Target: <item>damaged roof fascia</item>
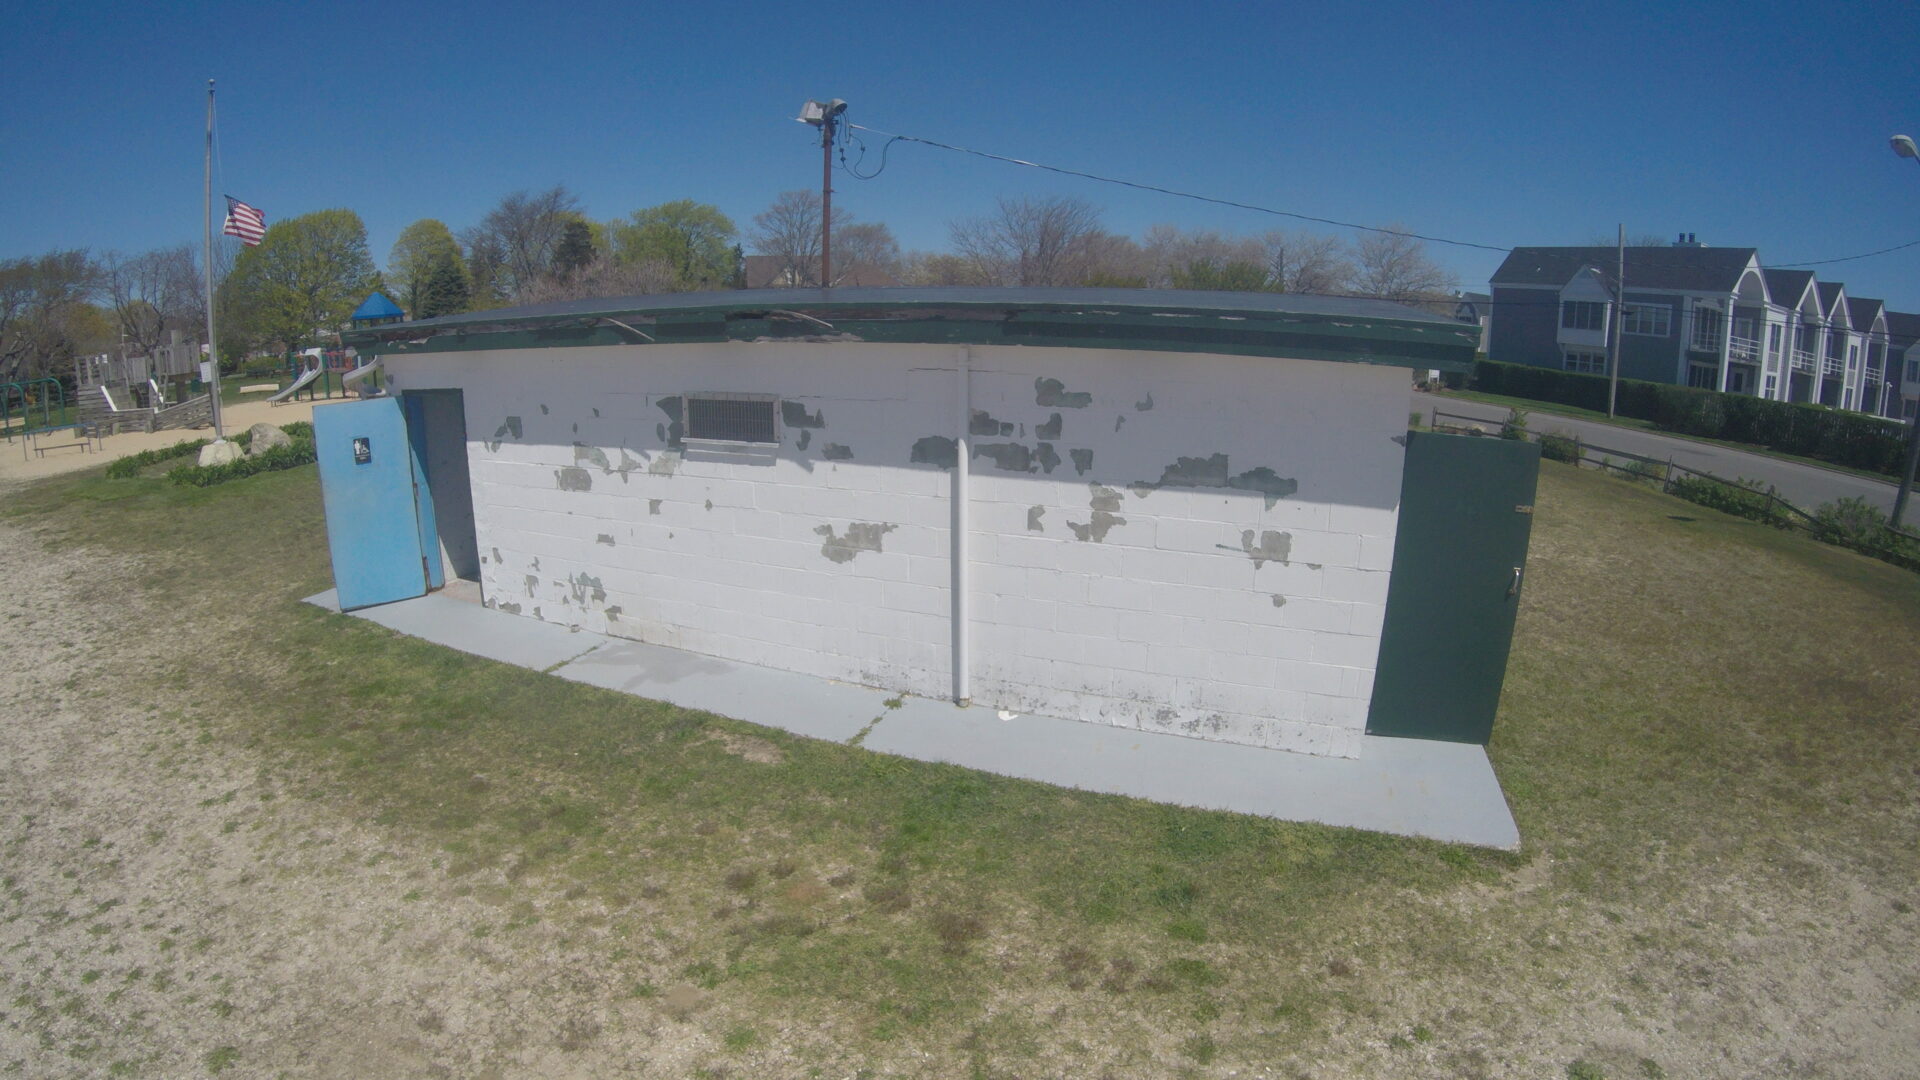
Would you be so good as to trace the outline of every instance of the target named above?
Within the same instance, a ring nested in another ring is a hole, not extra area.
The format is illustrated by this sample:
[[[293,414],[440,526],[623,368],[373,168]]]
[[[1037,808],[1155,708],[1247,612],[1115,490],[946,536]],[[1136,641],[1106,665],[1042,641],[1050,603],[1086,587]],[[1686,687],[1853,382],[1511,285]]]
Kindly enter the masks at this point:
[[[772,290],[616,299],[449,317],[345,332],[342,340],[364,352],[387,354],[593,346],[641,347],[653,343],[827,340],[909,344],[1005,344],[1270,356],[1462,371],[1470,368],[1478,344],[1476,327],[1375,301],[1291,298],[1302,310],[1286,310],[1286,297],[1172,291],[867,289],[795,294]],[[1077,292],[1097,293],[1098,299],[1073,304],[1058,297]]]

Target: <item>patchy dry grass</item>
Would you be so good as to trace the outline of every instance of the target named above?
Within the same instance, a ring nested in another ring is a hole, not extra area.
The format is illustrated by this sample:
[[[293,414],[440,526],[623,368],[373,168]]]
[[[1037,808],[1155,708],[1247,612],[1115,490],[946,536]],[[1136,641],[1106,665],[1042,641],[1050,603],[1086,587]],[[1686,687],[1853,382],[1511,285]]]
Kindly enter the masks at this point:
[[[311,468],[202,491],[87,478],[17,492],[3,521],[13,572],[43,552],[115,552],[58,612],[8,609],[77,638],[42,659],[94,705],[62,721],[60,738],[97,742],[0,788],[6,899],[0,901],[0,1067],[42,1076],[124,1062],[127,1076],[225,1068],[352,1076],[355,1058],[316,1068],[315,1049],[359,1040],[380,1073],[749,1075],[1558,1076],[1577,1066],[1607,1076],[1898,1075],[1920,1040],[1914,786],[1920,773],[1920,578],[1600,476],[1545,466],[1527,594],[1493,754],[1527,844],[1518,856],[1089,795],[796,738],[474,659],[298,604],[327,581]],[[136,768],[176,777],[178,809],[161,786],[113,816],[73,789],[122,785]],[[218,857],[164,880],[147,864],[197,844]],[[330,949],[355,958],[352,979],[312,979]],[[133,644],[192,639],[221,661]],[[138,592],[143,623],[111,618],[124,588]]]

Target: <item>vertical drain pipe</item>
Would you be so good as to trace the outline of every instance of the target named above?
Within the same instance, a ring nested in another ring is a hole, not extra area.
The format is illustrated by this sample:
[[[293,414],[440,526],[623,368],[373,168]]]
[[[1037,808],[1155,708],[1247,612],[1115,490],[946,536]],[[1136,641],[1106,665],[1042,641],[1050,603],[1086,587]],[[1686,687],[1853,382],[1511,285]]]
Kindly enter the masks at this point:
[[[970,608],[969,542],[970,388],[970,346],[962,346],[956,350],[955,425],[955,462],[952,469],[950,581],[953,696],[956,706],[965,707],[971,704],[969,638]]]

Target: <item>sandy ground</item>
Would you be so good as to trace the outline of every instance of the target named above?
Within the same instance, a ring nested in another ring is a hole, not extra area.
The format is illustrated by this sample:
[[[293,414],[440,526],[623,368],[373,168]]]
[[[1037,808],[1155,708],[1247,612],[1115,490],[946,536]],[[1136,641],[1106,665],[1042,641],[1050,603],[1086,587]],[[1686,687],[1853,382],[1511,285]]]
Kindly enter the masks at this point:
[[[99,466],[116,458],[185,441],[213,438],[211,427],[150,433],[122,433],[103,438],[98,449],[87,448],[65,431],[48,437],[40,444],[48,448],[44,455],[36,455],[23,437],[0,440],[0,480],[22,480],[50,476]],[[229,434],[239,434],[258,422],[282,425],[292,422],[310,420],[314,402],[304,400],[275,406],[261,400],[225,405],[223,423]]]

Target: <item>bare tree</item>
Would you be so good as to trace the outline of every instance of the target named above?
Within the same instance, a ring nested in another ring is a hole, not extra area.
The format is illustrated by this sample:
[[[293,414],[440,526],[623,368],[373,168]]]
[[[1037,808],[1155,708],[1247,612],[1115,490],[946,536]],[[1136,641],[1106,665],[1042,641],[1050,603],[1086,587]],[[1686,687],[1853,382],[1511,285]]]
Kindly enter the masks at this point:
[[[122,340],[140,354],[150,354],[169,337],[169,331],[178,330],[189,334],[203,327],[204,295],[191,245],[183,245],[153,250],[127,259],[111,253],[102,259],[102,278]]]
[[[535,194],[522,190],[508,195],[476,226],[463,233],[477,300],[519,298],[549,272],[567,223],[581,217],[578,199],[562,185]]]
[[[1204,279],[1230,266],[1241,268],[1233,277],[1245,279],[1244,266],[1265,266],[1265,253],[1259,241],[1246,237],[1236,237],[1209,230],[1183,231],[1176,226],[1163,224],[1152,227],[1148,232],[1143,247],[1150,267],[1149,280],[1156,287],[1166,287],[1191,278],[1197,273]]]
[[[1344,253],[1344,245],[1339,238],[1285,230],[1271,230],[1260,238],[1271,286],[1282,292],[1329,295],[1347,291],[1356,270]]]
[[[836,283],[843,281],[851,274],[864,269],[896,274],[903,264],[900,248],[889,227],[883,223],[854,223],[841,226],[836,222],[834,233],[834,266]]]
[[[1457,277],[1429,260],[1424,242],[1407,234],[1404,226],[1388,225],[1385,231],[1368,233],[1354,244],[1356,272],[1352,282],[1353,292],[1357,295],[1407,301],[1419,301],[1443,298],[1457,286]]]
[[[776,278],[805,286],[817,285],[820,263],[821,199],[817,191],[795,190],[781,193],[767,210],[755,216],[747,240],[756,254],[779,259],[780,274]]]
[[[960,256],[943,252],[929,252],[915,251],[904,257],[899,276],[905,284],[925,286],[967,286],[984,284],[972,262]]]
[[[1098,209],[1078,197],[999,198],[995,214],[955,222],[949,227],[956,253],[969,262],[983,283],[1024,286],[1056,286],[1081,284],[1092,270],[1093,240],[1101,234]]]
[[[525,303],[540,303],[596,297],[648,295],[675,291],[677,278],[675,268],[665,260],[620,261],[605,253],[599,253],[589,262],[566,275],[553,274],[537,279],[518,298]]]

